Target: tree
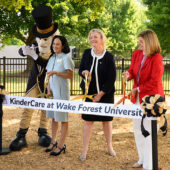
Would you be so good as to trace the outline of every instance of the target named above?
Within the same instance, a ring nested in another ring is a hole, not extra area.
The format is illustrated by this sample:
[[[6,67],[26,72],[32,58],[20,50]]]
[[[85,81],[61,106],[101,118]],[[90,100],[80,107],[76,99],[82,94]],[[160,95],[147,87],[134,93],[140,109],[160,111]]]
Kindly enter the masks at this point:
[[[33,19],[31,15],[31,10],[40,4],[46,4],[52,7],[53,9],[54,20],[59,23],[59,29],[61,34],[66,35],[72,36],[74,35],[83,36],[88,32],[87,27],[92,26],[88,23],[94,22],[95,18],[96,18],[98,13],[103,9],[102,3],[105,1],[101,0],[52,0],[54,1],[48,0],[30,0],[24,1],[20,0],[21,4],[16,3],[12,3],[8,9],[9,1],[1,1],[0,6],[1,6],[0,11],[1,15],[0,16],[0,37],[3,44],[7,38],[16,38],[20,40],[27,45],[31,44],[35,38],[32,33]],[[27,2],[26,5],[22,3]],[[31,7],[29,6],[31,2]]]
[[[153,29],[156,33],[157,34],[160,41],[161,46],[163,51],[161,52],[166,53],[170,53],[170,17],[170,0],[163,0],[165,1],[159,0],[152,0],[154,1],[148,0],[144,0],[144,3],[147,5],[148,9],[147,14],[150,22],[148,22],[148,28]]]
[[[9,0],[1,0],[0,3],[0,8],[4,8],[9,10],[13,9],[18,10],[22,8],[24,5],[26,9],[31,9],[31,1],[33,0],[14,0],[16,1],[12,0],[13,1]]]
[[[32,7],[32,2],[35,0],[17,0],[13,1],[9,0],[1,0],[0,3],[0,7],[10,10],[13,9],[18,10],[22,8],[23,7],[25,7],[27,9],[31,9]],[[73,2],[78,3],[82,5],[86,5],[94,3],[95,7],[94,9],[95,11],[100,10],[102,5],[103,5],[104,1],[102,0],[91,0],[93,1],[89,0],[73,0]],[[61,0],[57,0],[59,1],[53,1],[59,3],[61,2],[65,2]],[[41,3],[43,2],[41,1],[40,0],[37,4],[37,0],[36,3],[38,6],[38,3]],[[44,2],[43,3],[47,3],[48,1],[48,0]]]
[[[106,0],[105,6],[105,10],[103,13],[103,19],[100,21],[104,31],[105,31],[106,35],[108,39],[108,47],[113,53],[118,55],[129,56],[131,51],[129,50],[135,48],[137,44],[137,35],[143,27],[143,24],[146,19],[146,17],[144,14],[144,7],[138,4],[137,4],[135,0],[116,0],[114,1]]]
[[[15,38],[19,40],[20,40],[27,45],[31,44],[31,43],[34,39],[34,37],[32,33],[33,20],[32,19],[30,16],[30,12],[29,11],[22,8],[17,12],[13,9],[10,11],[6,10],[8,9],[0,8],[0,14],[1,12],[0,21],[0,37],[2,42],[0,43],[5,44],[6,40]]]
[[[93,28],[98,28],[103,29],[105,33],[108,38],[108,48],[117,54],[123,53],[123,51],[129,50],[132,48],[134,49],[136,45],[136,37],[138,32],[145,26],[141,24],[146,20],[146,16],[144,14],[144,9],[142,5],[138,5],[135,0],[117,0],[113,1],[107,0],[106,1],[102,0],[32,0],[31,5],[31,9],[26,8],[25,6],[19,7],[14,7],[9,10],[5,8],[0,8],[0,12],[3,14],[0,17],[0,37],[3,43],[5,44],[9,38],[13,38],[14,37],[20,40],[27,45],[31,44],[34,39],[32,32],[33,20],[31,14],[31,10],[36,6],[40,4],[47,4],[53,8],[53,13],[55,21],[59,23],[59,29],[61,34],[66,36],[70,44],[79,48],[87,48],[89,45],[87,38],[88,32]]]

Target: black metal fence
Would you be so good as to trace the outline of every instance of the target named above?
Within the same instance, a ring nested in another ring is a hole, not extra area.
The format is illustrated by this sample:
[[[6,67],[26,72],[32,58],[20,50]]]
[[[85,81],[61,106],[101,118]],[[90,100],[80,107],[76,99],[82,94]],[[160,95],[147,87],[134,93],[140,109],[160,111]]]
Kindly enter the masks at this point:
[[[14,95],[23,96],[25,93],[26,86],[31,67],[32,66],[27,63],[27,58],[8,58],[2,57],[4,58],[0,58],[0,85],[4,85],[6,90],[11,94],[9,95]],[[119,95],[122,94],[122,85],[121,78],[122,72],[123,72],[128,69],[131,61],[130,57],[129,59],[125,58],[119,59],[116,58],[115,61],[117,73],[116,84],[115,82],[116,89],[116,93],[114,93]],[[73,79],[71,83],[70,84],[70,94],[73,95],[77,95],[82,94],[81,90],[79,86],[81,79],[81,78],[78,74],[78,70],[80,62],[80,58],[73,58],[75,63],[75,69]],[[163,77],[163,84],[165,92],[165,94],[170,94],[170,60],[164,60],[166,59],[163,60],[165,67],[165,69]],[[131,81],[127,83],[127,89],[125,90],[129,91],[133,88],[132,87],[133,82]]]

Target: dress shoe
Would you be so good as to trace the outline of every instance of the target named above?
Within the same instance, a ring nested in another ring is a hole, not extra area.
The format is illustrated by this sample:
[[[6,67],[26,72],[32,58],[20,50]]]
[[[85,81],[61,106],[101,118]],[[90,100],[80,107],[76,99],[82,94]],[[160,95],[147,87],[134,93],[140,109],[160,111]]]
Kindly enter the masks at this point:
[[[58,143],[56,142],[55,144],[51,143],[52,147],[49,148],[49,147],[44,151],[46,152],[51,152],[54,148],[55,146],[56,148]]]
[[[112,153],[109,153],[109,155],[115,157],[116,155],[116,151],[115,153],[114,149]]]
[[[80,156],[79,159],[81,162],[85,161],[86,159],[86,157]]]
[[[56,148],[60,149],[59,150],[59,152],[51,152],[50,155],[55,156],[57,156],[61,154],[62,152],[65,153],[66,147],[66,146],[65,144],[63,148],[61,148],[57,146]]]
[[[137,162],[135,163],[134,163],[132,167],[135,168],[141,168],[142,166],[142,164],[140,164]]]

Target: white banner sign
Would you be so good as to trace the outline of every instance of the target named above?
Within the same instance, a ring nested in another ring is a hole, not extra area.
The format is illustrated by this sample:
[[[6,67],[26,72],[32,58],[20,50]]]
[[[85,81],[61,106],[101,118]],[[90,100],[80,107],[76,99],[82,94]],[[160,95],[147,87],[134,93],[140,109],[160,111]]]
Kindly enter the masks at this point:
[[[48,99],[40,98],[24,97],[12,96],[6,95],[3,104],[5,105],[18,107],[34,109],[47,110],[57,111],[64,112],[84,114],[90,114],[104,116],[122,117],[126,118],[141,119],[142,117],[142,111],[139,105],[118,105],[117,107],[113,108],[114,104],[100,103],[88,102],[72,101],[66,100]]]

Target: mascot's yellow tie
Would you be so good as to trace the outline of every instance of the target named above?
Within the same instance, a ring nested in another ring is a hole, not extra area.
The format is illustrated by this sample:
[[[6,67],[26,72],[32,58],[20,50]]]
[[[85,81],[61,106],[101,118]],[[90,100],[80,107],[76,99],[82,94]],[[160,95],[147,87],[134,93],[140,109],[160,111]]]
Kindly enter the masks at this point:
[[[88,79],[86,75],[85,77],[85,94],[80,96],[78,96],[72,99],[73,100],[77,100],[82,99],[83,101],[83,103],[86,99],[87,98],[91,99],[91,101],[96,94],[90,95],[87,94],[88,90],[90,84],[91,78]]]

